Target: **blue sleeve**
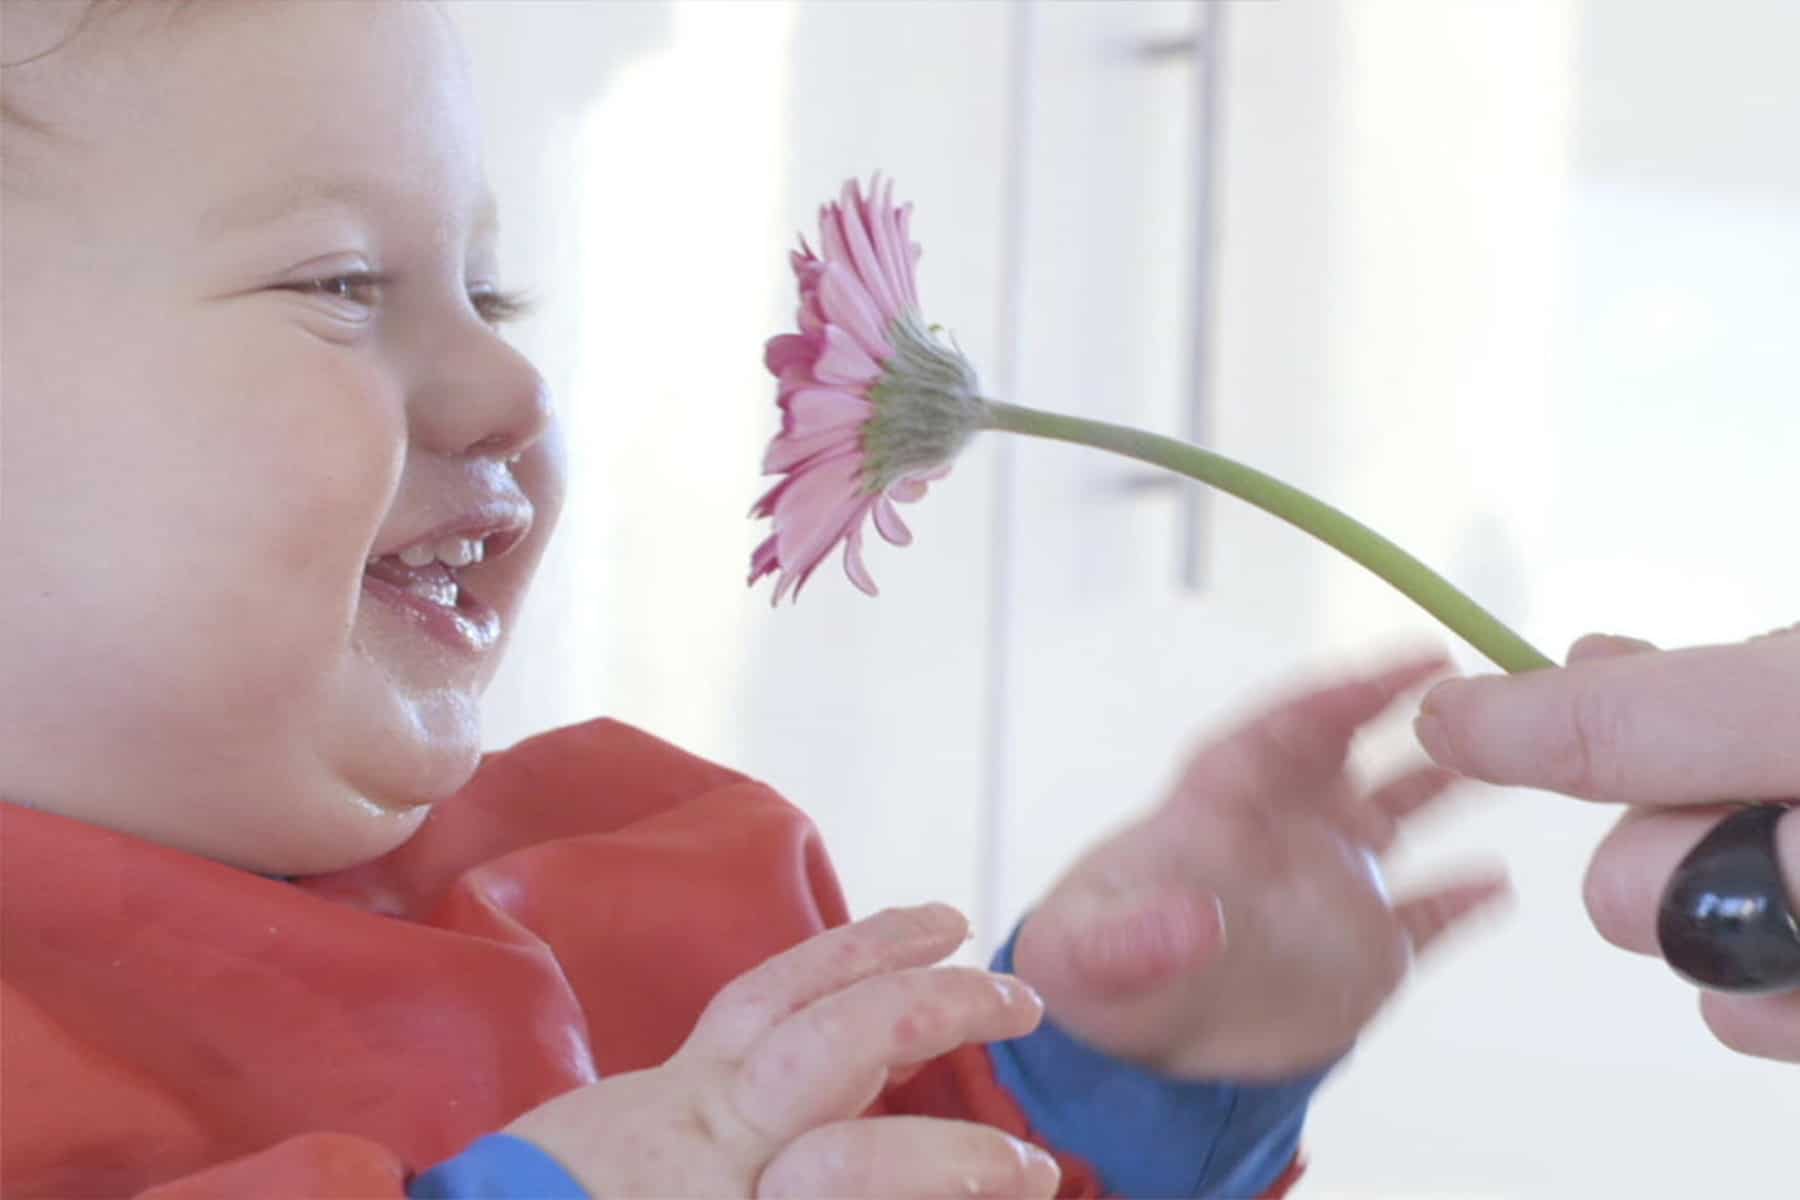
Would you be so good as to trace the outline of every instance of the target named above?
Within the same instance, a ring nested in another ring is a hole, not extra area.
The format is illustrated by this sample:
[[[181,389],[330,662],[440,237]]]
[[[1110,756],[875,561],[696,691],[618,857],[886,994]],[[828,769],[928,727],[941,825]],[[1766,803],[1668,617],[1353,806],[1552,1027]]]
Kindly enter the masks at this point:
[[[1309,1100],[1329,1069],[1275,1084],[1175,1080],[1112,1058],[1080,1042],[1046,1019],[1032,1035],[988,1046],[998,1079],[1018,1101],[1033,1129],[1054,1146],[1092,1163],[1110,1194],[1137,1197],[1238,1197],[1263,1195],[1293,1162]],[[995,955],[993,970],[1011,972],[1013,938]]]
[[[477,1140],[460,1154],[416,1176],[407,1187],[408,1200],[591,1200],[586,1191],[561,1164],[532,1142],[504,1134],[493,1134]]]

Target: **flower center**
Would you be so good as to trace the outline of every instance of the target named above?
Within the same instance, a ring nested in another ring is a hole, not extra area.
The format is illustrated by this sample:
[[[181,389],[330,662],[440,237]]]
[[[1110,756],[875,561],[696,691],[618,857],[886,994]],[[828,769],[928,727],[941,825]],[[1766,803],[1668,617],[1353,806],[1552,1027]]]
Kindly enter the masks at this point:
[[[900,479],[932,471],[951,462],[974,433],[986,425],[987,403],[981,396],[974,368],[960,352],[939,342],[911,311],[896,320],[888,331],[896,352],[884,362],[884,375],[868,392],[876,411],[863,428],[864,486],[869,494],[879,493]]]

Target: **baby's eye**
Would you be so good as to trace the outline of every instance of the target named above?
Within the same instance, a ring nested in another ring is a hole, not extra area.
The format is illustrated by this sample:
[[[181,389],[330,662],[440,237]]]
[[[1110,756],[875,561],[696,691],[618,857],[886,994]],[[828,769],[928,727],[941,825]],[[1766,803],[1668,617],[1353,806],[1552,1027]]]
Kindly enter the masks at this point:
[[[383,279],[372,272],[350,272],[286,285],[288,290],[308,295],[317,295],[363,308],[373,308],[378,300]]]
[[[521,319],[529,314],[530,304],[521,293],[504,291],[487,285],[479,285],[470,287],[469,294],[470,303],[482,320],[491,326],[499,326]]]

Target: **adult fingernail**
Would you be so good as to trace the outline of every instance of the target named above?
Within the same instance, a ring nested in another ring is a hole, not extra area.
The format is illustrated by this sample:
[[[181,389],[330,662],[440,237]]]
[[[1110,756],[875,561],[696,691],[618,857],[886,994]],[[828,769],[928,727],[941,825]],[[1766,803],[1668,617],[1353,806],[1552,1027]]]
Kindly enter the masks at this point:
[[[1414,722],[1415,735],[1423,748],[1433,760],[1447,767],[1455,767],[1452,742],[1442,712],[1447,689],[1458,686],[1457,681],[1450,681],[1435,688],[1424,697],[1419,713]]]
[[[1415,718],[1414,725],[1415,734],[1421,745],[1434,761],[1441,763],[1445,762],[1447,745],[1443,722],[1435,713],[1422,712]]]
[[[1579,638],[1570,648],[1566,657],[1567,662],[1572,663],[1587,659],[1597,659],[1644,652],[1655,648],[1653,644],[1644,640],[1620,635],[1593,633]]]

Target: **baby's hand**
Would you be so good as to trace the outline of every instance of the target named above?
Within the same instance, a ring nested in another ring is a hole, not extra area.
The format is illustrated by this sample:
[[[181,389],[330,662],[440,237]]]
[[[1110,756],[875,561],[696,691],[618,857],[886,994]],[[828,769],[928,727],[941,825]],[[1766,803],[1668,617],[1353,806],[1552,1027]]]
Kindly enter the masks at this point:
[[[1403,980],[1414,954],[1474,910],[1507,892],[1503,877],[1470,880],[1394,905],[1385,890],[1375,856],[1389,848],[1400,822],[1442,794],[1454,776],[1435,767],[1408,772],[1371,790],[1356,785],[1344,766],[1353,735],[1408,690],[1444,668],[1436,656],[1300,695],[1198,752],[1163,805],[1088,853],[1025,921],[1015,948],[1014,969],[1039,990],[1058,1024],[1103,1051],[1179,1077],[1269,1080],[1321,1067],[1342,1053]]]
[[[946,1194],[1051,1197],[1060,1180],[1050,1156],[989,1127],[959,1121],[906,1117],[858,1118],[894,1073],[968,1043],[1015,1037],[1033,1030],[1042,1015],[1041,1001],[1017,981],[972,968],[931,967],[963,943],[967,923],[954,909],[934,905],[886,912],[813,938],[735,980],[715,998],[682,1048],[661,1067],[607,1079],[558,1098],[520,1117],[505,1131],[547,1149],[595,1196],[735,1197],[809,1195],[937,1196]]]

